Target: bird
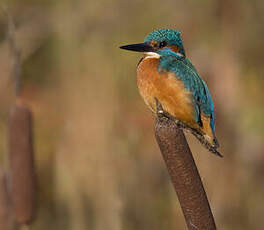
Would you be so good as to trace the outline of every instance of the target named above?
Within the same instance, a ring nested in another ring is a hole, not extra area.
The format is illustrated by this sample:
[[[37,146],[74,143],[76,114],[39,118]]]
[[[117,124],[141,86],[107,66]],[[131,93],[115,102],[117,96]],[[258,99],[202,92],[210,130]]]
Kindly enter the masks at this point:
[[[186,56],[180,31],[175,29],[159,29],[152,32],[146,36],[143,43],[132,44],[121,46],[119,48],[131,51],[142,52],[143,56],[137,66],[137,84],[139,92],[145,103],[155,115],[161,113],[167,114],[181,124],[183,128],[190,130],[207,149],[218,156],[223,157],[217,150],[219,146],[215,133],[215,114],[213,101],[206,83],[201,77],[195,67]]]

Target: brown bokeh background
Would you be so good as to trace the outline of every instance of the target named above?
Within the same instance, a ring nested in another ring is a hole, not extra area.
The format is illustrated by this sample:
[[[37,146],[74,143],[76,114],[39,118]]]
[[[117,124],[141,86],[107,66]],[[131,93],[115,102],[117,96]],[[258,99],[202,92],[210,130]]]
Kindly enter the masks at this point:
[[[261,230],[264,225],[264,130],[263,78],[264,22],[264,2],[260,0],[203,0],[190,0],[184,1],[160,0],[144,1],[100,0],[96,1],[86,0],[2,0],[14,20],[16,27],[16,40],[21,52],[22,62],[22,96],[34,113],[35,154],[38,179],[38,215],[30,229],[34,230],[47,229],[81,230],[88,229],[100,230],[165,229],[186,229],[184,219],[153,133],[153,116],[143,103],[137,91],[135,76],[136,65],[141,54],[126,52],[117,48],[121,45],[141,42],[148,33],[159,28],[173,28],[181,30],[187,55],[207,82],[216,106],[216,132],[221,146],[220,151],[226,156],[221,160],[207,151],[192,136],[187,136],[199,170],[219,229],[234,230],[250,229]],[[7,136],[6,120],[9,109],[15,100],[12,80],[10,76],[12,65],[12,57],[8,49],[6,16],[1,11],[0,16],[0,159],[1,167],[7,167]]]

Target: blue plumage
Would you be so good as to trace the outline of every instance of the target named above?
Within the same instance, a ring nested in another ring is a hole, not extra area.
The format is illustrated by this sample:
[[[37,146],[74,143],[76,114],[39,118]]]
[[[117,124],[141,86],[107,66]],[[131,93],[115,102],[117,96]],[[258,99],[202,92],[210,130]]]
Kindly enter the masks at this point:
[[[157,53],[161,55],[160,60],[160,64],[158,68],[159,71],[168,71],[173,72],[178,79],[182,81],[187,89],[192,92],[193,97],[193,101],[195,108],[195,119],[197,123],[200,121],[201,112],[210,117],[211,121],[210,124],[213,131],[214,131],[214,108],[212,99],[207,86],[203,79],[201,78],[189,59],[180,56],[176,53],[167,48],[157,51]]]
[[[146,42],[147,43],[152,41],[161,42],[165,40],[168,42],[168,45],[175,45],[179,47],[179,53],[181,53],[184,57],[185,55],[185,53],[181,37],[180,36],[181,32],[177,30],[165,29],[159,29],[161,30],[156,30],[151,33],[145,37],[144,42]]]

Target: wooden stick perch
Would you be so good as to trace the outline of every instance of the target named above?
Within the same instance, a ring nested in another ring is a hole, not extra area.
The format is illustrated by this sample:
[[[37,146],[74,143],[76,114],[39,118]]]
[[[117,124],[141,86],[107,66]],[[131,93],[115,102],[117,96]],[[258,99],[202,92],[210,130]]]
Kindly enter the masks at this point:
[[[189,230],[215,230],[216,226],[214,220],[204,188],[191,152],[183,132],[174,120],[170,119],[163,115],[158,113],[155,125],[155,136],[168,169],[169,173],[180,203],[187,225]]]

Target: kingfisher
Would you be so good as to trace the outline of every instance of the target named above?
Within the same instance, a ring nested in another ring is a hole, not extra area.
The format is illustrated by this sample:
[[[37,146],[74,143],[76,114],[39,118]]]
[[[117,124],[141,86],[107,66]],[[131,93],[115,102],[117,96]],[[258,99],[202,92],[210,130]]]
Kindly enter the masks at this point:
[[[154,31],[146,36],[143,43],[133,44],[122,46],[119,48],[132,51],[143,52],[143,56],[137,66],[137,83],[140,94],[146,104],[152,112],[156,114],[164,112],[182,124],[184,128],[191,131],[207,149],[219,156],[223,156],[216,150],[219,146],[215,133],[215,122],[214,105],[208,88],[205,82],[200,76],[191,62],[186,56],[182,40],[180,31],[172,29],[160,29]],[[162,106],[162,112],[158,108],[157,103]]]

